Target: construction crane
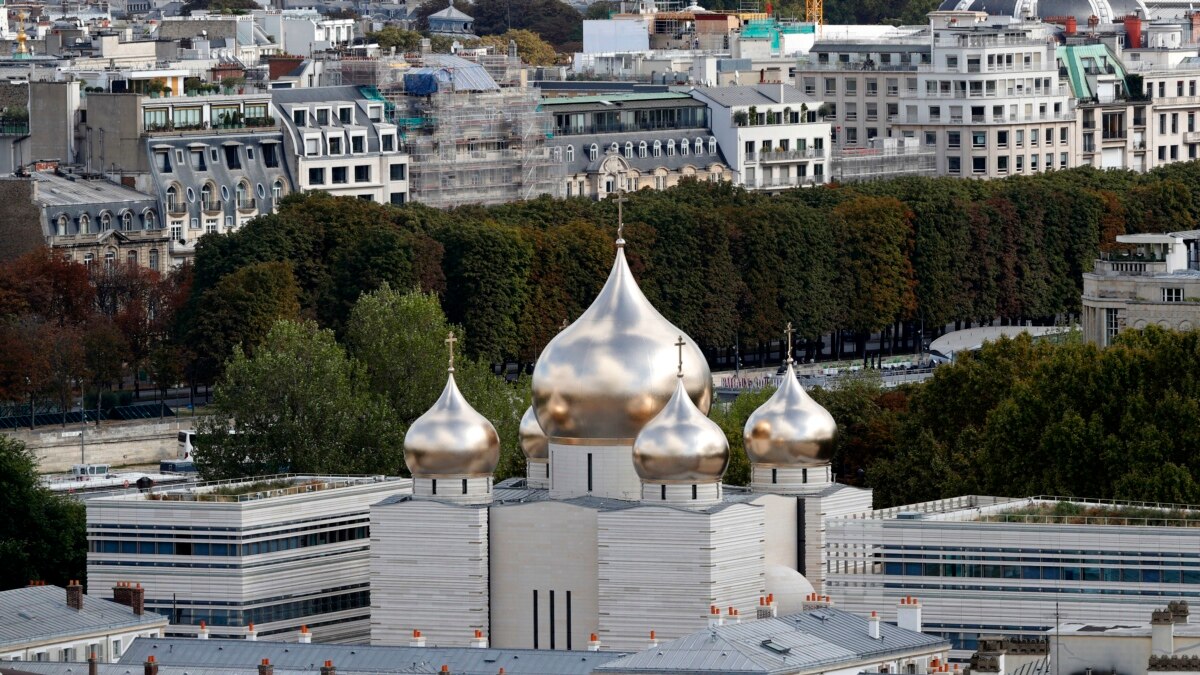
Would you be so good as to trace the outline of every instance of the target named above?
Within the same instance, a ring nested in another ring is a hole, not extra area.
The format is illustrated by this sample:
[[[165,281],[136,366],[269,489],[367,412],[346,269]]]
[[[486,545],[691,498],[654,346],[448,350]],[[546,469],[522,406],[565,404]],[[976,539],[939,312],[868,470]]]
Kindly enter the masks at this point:
[[[818,28],[823,25],[824,20],[823,5],[823,0],[805,0],[805,21],[813,24]]]

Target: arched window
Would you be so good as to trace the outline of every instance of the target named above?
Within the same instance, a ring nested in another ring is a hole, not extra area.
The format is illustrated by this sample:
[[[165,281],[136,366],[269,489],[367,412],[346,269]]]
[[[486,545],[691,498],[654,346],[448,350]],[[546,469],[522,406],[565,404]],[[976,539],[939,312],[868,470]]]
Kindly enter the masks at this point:
[[[155,270],[159,270],[159,253],[157,249],[151,249],[149,253],[149,263],[150,269]]]
[[[156,213],[152,210],[146,210],[143,215],[143,229],[148,230],[152,230],[156,229]]]
[[[702,139],[696,138],[694,141],[694,154],[699,155],[704,154],[704,144]]]
[[[253,205],[252,200],[249,195],[249,188],[247,184],[243,183],[238,183],[236,190],[236,198],[238,208],[251,208]]]
[[[632,142],[626,142],[625,147],[624,154],[626,158],[633,158],[633,146]]]
[[[667,156],[675,156],[676,148],[674,139],[668,139],[667,144]]]
[[[100,231],[102,232],[107,231],[111,229],[112,221],[112,214],[107,211],[103,211],[100,216]]]
[[[655,140],[653,144],[653,157],[660,157],[662,153],[662,146],[661,141]]]
[[[137,266],[138,262],[138,253],[135,249],[127,252],[127,264],[131,266]]]
[[[619,154],[620,151],[618,142],[613,142],[610,146],[610,152],[614,154]]]
[[[122,213],[121,219],[122,225],[122,230],[127,231],[132,230],[133,215],[130,211],[127,210]]]
[[[79,233],[90,233],[90,217],[86,214],[81,214],[79,217]]]
[[[685,155],[689,155],[690,145],[689,140],[685,138],[681,140],[680,145],[681,154]]]
[[[105,268],[110,269],[114,267],[116,259],[115,251],[110,250],[105,253]]]
[[[59,236],[63,236],[67,234],[69,225],[69,219],[67,215],[63,214],[58,217],[56,223],[56,231]]]
[[[206,183],[201,190],[201,194],[202,208],[209,211],[219,209],[219,206],[215,205],[214,192],[214,186],[210,183]]]
[[[168,188],[166,192],[168,208],[168,211],[175,212],[179,209],[174,208],[180,204],[179,197],[179,191],[177,187],[172,185],[172,186]]]
[[[574,148],[572,145],[566,146],[566,162],[573,162],[575,153],[574,152]]]
[[[86,267],[90,268],[94,259],[94,255],[90,252],[84,254],[83,259],[83,263]]]
[[[717,142],[715,137],[710,137],[708,144],[709,146],[709,155],[717,155]]]
[[[589,160],[595,161],[598,157],[598,145],[594,143],[589,146]]]
[[[282,199],[284,192],[284,187],[281,180],[277,179],[272,186],[272,200],[277,203]]]
[[[638,154],[639,157],[644,158],[647,156],[647,142],[643,141],[639,143]]]

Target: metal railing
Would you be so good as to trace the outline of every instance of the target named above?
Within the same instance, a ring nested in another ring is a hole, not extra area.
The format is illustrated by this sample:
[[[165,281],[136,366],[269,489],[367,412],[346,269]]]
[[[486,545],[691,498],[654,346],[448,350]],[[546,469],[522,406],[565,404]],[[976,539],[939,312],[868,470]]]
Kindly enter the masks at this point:
[[[241,198],[237,200],[237,208],[244,210],[252,210],[257,208],[257,198],[249,197],[247,198]]]
[[[202,202],[204,212],[217,212],[223,210],[223,202],[220,200],[206,200]]]
[[[246,502],[264,499],[353,486],[401,481],[406,479],[381,475],[315,474],[302,474],[284,473],[278,474],[192,483],[175,488],[165,487],[160,491],[141,494],[142,498],[163,501],[213,502]],[[218,490],[235,487],[244,488],[245,492],[229,494],[218,494]]]
[[[179,215],[186,214],[188,210],[187,204],[177,201],[169,201],[167,204],[167,212],[173,215]]]

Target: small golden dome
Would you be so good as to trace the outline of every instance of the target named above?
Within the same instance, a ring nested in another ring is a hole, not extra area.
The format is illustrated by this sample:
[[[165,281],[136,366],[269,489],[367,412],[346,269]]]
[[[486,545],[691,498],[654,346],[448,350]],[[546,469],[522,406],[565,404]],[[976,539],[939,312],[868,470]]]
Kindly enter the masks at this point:
[[[719,481],[728,465],[729,457],[728,441],[721,428],[694,405],[684,386],[682,378],[678,378],[675,391],[664,408],[638,433],[633,446],[634,467],[642,481],[656,483],[707,483]]]
[[[671,344],[680,332],[651,305],[634,280],[619,242],[615,261],[605,285],[587,311],[553,338],[539,357],[533,375],[533,398],[537,421],[549,438],[608,439],[629,442],[666,405],[676,386],[676,372],[670,365],[675,359]],[[686,352],[688,367],[684,372],[684,388],[701,413],[707,413],[712,401],[712,377],[702,353],[689,339]]]
[[[544,461],[548,459],[548,438],[538,423],[535,412],[532,405],[522,417],[519,427],[519,435],[520,445],[527,460],[536,461]]]
[[[423,478],[448,476],[457,477],[485,476],[493,474],[499,459],[500,440],[494,426],[468,403],[457,387],[452,369],[441,395],[430,409],[412,423],[405,436],[405,461],[413,476]]]
[[[837,426],[831,414],[807,394],[798,380],[793,365],[789,362],[782,384],[770,398],[750,415],[744,428],[744,447],[751,463],[772,466],[820,466],[828,463],[833,455]]]

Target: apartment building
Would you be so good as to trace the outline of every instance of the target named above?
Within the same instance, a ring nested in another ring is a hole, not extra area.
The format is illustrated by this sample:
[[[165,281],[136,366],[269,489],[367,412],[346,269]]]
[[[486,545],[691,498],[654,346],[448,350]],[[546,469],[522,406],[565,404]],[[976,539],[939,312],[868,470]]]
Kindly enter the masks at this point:
[[[107,587],[130,578],[132,569],[145,590],[144,608],[170,618],[167,635],[251,638],[274,635],[291,639],[305,625],[316,641],[364,642],[369,632],[369,505],[411,488],[411,481],[377,476],[359,477],[286,475],[212,483],[93,499],[87,502],[87,580],[92,587]],[[200,631],[203,621],[209,633]]]
[[[338,196],[350,196],[382,203],[402,204],[408,201],[408,156],[402,151],[397,127],[385,118],[385,100],[374,96],[368,97],[361,88],[353,86],[277,89],[273,94],[273,106],[284,128],[284,150],[296,181],[297,191],[320,190]]]
[[[1105,253],[1101,259],[1095,261],[1093,271],[1083,275],[1082,313],[1081,320],[1083,336],[1086,341],[1103,346],[1110,344],[1119,333],[1127,328],[1140,329],[1152,324],[1168,329],[1191,330],[1200,324],[1200,230],[1158,234],[1150,233],[1117,236],[1117,242],[1131,247],[1128,251]]]
[[[708,106],[711,131],[735,173],[735,181],[748,189],[775,190],[826,183],[830,158],[830,123],[819,118],[820,101],[806,101],[795,87],[780,82],[753,85],[693,88],[691,95]]]
[[[283,137],[272,114],[270,93],[195,96],[151,96],[127,93],[90,93],[86,99],[87,127],[77,130],[93,166],[159,199],[162,226],[168,230],[169,242],[167,254],[174,266],[193,256],[196,242],[203,234],[232,231],[257,215],[271,212],[279,199],[288,192],[292,181],[281,148]]]
[[[931,12],[929,28],[875,40],[819,40],[796,68],[796,82],[803,100],[833,124],[834,143],[841,149],[864,147],[876,137],[910,138],[937,151],[937,174],[981,178],[1034,173],[1076,165],[1075,113],[1069,85],[1058,72],[1051,26],[1037,22],[1020,22],[979,12]]]
[[[600,199],[617,190],[634,191],[644,188],[665,189],[688,177],[712,181],[730,181],[734,173],[725,160],[715,136],[709,130],[708,106],[685,93],[664,92],[641,94],[613,94],[543,99],[540,108],[554,118],[554,134],[547,142],[553,160],[560,168],[560,194],[564,196],[584,196]]]
[[[1194,563],[1200,532],[1195,526],[1195,507],[1058,498],[1013,498],[965,496],[827,519],[826,591],[842,609],[864,615],[877,610],[884,621],[895,619],[894,602],[912,596],[923,613],[924,632],[949,639],[960,657],[977,648],[981,635],[1032,636],[1064,623],[1138,623],[1168,600],[1200,600],[1200,569]]]

